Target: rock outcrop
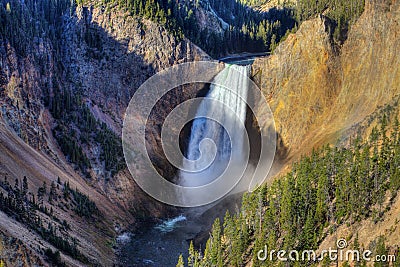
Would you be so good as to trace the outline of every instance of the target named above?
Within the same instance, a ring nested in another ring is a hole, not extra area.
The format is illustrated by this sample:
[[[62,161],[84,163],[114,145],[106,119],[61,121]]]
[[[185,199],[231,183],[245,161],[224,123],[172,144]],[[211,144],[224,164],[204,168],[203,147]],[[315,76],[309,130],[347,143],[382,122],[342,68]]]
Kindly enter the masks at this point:
[[[253,66],[254,75],[264,94],[268,96],[270,105],[275,117],[276,127],[283,140],[285,146],[289,148],[289,157],[307,153],[313,148],[325,143],[337,141],[348,128],[357,123],[400,93],[399,81],[400,77],[400,57],[397,52],[400,48],[400,43],[397,37],[400,32],[400,27],[398,23],[400,6],[399,1],[366,1],[365,12],[351,28],[347,40],[342,47],[338,47],[331,38],[331,29],[330,22],[323,16],[304,22],[296,33],[290,35],[276,50],[274,54],[266,58],[256,60]]]
[[[305,135],[309,133],[315,125],[320,125],[323,113],[330,109],[335,97],[338,78],[336,73],[339,65],[333,48],[329,34],[328,22],[324,18],[320,17],[313,20],[304,22],[296,34],[290,34],[286,41],[279,45],[274,54],[267,58],[256,60],[253,66],[254,71],[258,73],[255,78],[260,84],[261,89],[268,99],[275,118],[276,128],[282,137],[286,146],[293,150],[300,147]]]

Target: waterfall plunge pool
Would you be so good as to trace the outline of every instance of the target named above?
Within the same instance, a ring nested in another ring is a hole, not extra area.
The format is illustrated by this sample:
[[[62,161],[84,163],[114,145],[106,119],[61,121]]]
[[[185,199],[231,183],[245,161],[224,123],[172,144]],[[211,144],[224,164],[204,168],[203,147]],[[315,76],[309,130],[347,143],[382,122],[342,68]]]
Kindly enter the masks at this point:
[[[129,237],[129,241],[120,246],[118,266],[158,266],[162,267],[175,266],[180,254],[187,258],[189,242],[197,238],[201,232],[204,239],[208,237],[207,231],[211,228],[213,220],[217,217],[223,217],[227,209],[231,209],[241,198],[241,194],[223,203],[224,201],[214,206],[186,209],[176,217],[167,219],[155,225],[151,225]],[[209,183],[209,176],[218,176],[218,171],[230,154],[240,160],[241,153],[240,142],[236,143],[239,151],[235,150],[223,128],[216,125],[212,122],[200,118],[193,121],[187,154],[189,158],[194,159],[199,155],[198,146],[202,139],[209,138],[214,139],[219,150],[215,160],[217,166],[212,165],[201,174],[192,175],[180,173],[181,185],[192,186]],[[240,118],[240,122],[231,119],[230,109],[217,114],[219,120],[225,123],[233,124],[233,128],[237,128],[234,124],[241,123],[246,120],[246,104],[241,101],[238,96],[219,86],[211,85],[207,97],[221,101],[233,108]],[[239,95],[244,95],[247,91],[246,84],[242,78],[234,74],[238,72],[249,76],[250,66],[245,64],[235,65],[231,63],[215,77],[220,83],[237,90]],[[200,105],[198,111],[204,113],[216,113],[214,108],[206,105]],[[243,133],[235,132],[236,138],[239,142]],[[194,181],[202,178],[206,181]]]

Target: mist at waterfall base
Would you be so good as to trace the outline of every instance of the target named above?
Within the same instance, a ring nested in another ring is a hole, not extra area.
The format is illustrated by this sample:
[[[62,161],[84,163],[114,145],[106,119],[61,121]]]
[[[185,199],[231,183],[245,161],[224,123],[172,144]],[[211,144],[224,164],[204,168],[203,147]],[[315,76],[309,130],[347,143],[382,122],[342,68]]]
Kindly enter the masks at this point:
[[[203,100],[198,107],[196,117],[192,124],[186,155],[187,159],[195,162],[195,166],[202,170],[198,172],[179,171],[179,184],[184,186],[191,187],[201,186],[212,182],[223,174],[230,165],[229,175],[235,176],[241,173],[241,167],[245,162],[244,176],[251,167],[248,163],[244,149],[245,126],[247,107],[248,76],[250,72],[250,66],[227,65],[213,80],[221,85],[211,84],[206,98],[219,101],[223,105],[219,107],[213,106],[213,104]],[[206,206],[181,210],[183,212],[175,217],[166,219],[135,234],[131,234],[129,241],[121,236],[120,240],[125,240],[119,258],[121,266],[175,266],[180,254],[187,257],[190,240],[199,239],[199,235],[207,237],[214,218],[223,216],[228,208],[222,203],[213,203]],[[243,178],[233,190],[236,194],[247,190],[249,184]],[[229,198],[229,206],[235,203]],[[198,198],[203,197],[194,195],[189,197]],[[235,199],[240,201],[240,196]]]
[[[248,186],[244,181],[246,168],[252,168],[246,165],[249,161],[248,151],[245,151],[244,138],[247,138],[245,126],[246,121],[248,86],[251,66],[228,65],[215,77],[207,95],[198,108],[196,118],[193,122],[188,146],[186,155],[187,159],[194,162],[194,167],[183,165],[184,169],[190,169],[201,170],[196,172],[190,172],[181,170],[179,174],[179,184],[183,186],[192,187],[202,186],[210,183],[221,177],[224,179],[236,179],[238,182],[233,192],[239,192],[247,190]],[[200,198],[204,196],[191,195],[190,198]],[[213,103],[205,99],[214,99]],[[219,101],[220,105],[215,105],[215,101]]]

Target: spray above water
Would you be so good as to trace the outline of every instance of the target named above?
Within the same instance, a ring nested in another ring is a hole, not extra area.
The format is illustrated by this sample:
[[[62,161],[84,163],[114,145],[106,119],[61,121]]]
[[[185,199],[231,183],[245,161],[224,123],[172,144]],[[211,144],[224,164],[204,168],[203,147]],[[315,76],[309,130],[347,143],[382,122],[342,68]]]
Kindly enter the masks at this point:
[[[227,65],[215,78],[205,99],[201,103],[197,111],[196,118],[193,122],[191,132],[187,154],[188,159],[194,161],[194,169],[198,170],[203,166],[208,166],[199,172],[194,172],[180,171],[180,184],[189,187],[201,186],[209,183],[221,176],[227,167],[229,162],[233,162],[232,168],[243,162],[247,162],[247,154],[244,150],[245,130],[244,126],[246,118],[247,102],[249,83],[248,77],[252,66]],[[189,164],[183,164],[184,169],[190,169]],[[203,143],[206,139],[213,142]],[[214,145],[216,149],[214,152]]]
[[[149,78],[135,93],[130,102],[125,115],[122,138],[125,159],[132,176],[140,187],[155,199],[171,205],[183,207],[196,207],[210,204],[234,192],[253,190],[265,180],[271,167],[275,152],[276,136],[272,113],[264,96],[254,83],[249,77],[251,66],[224,65],[217,62],[209,62],[197,61],[173,66]],[[167,116],[161,128],[161,142],[164,154],[169,163],[179,170],[179,185],[166,179],[156,170],[147,149],[146,130],[151,112],[161,98],[171,90],[182,85],[194,83],[210,83],[210,90],[207,97],[190,99],[176,106]],[[245,126],[246,110],[251,110],[254,118],[259,124],[257,131],[260,135],[260,154],[258,162],[252,162],[254,167],[250,168],[249,160],[250,148],[250,140]],[[180,132],[186,124],[193,120],[188,150],[186,156],[182,154],[179,144]],[[189,112],[194,106],[198,107],[196,114]],[[251,95],[251,101],[247,100]]]

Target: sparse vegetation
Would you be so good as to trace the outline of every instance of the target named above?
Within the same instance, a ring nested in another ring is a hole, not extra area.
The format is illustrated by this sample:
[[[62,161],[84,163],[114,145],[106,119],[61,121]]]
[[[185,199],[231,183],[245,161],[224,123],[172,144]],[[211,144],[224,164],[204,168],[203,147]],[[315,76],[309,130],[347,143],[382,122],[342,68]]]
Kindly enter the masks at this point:
[[[105,148],[100,145],[101,159],[104,163],[105,169],[113,175],[125,167],[122,152],[122,146],[119,137],[94,117],[86,103],[82,102],[83,97],[78,85],[72,89],[61,84],[61,78],[54,74],[50,81],[43,84],[42,100],[56,121],[56,127],[52,130],[55,137],[67,159],[72,163],[84,174],[89,178],[92,165],[85,150],[85,145],[100,139]],[[11,0],[0,4],[0,39],[9,43],[15,50],[18,56],[22,58],[33,52],[34,47],[39,46],[39,40],[45,39],[49,40],[57,60],[61,60],[62,43],[60,42],[62,33],[62,15],[75,11],[76,2],[68,0],[24,1]],[[101,50],[101,43],[99,37],[91,31],[87,31],[83,37],[88,46]],[[47,59],[38,58],[40,70],[44,72]],[[63,62],[56,61],[55,68],[62,72]]]
[[[64,199],[68,200],[72,200],[74,204],[74,210],[79,216],[83,217],[92,218],[95,216],[100,215],[100,213],[96,205],[93,201],[90,200],[88,196],[82,193],[77,189],[73,190],[70,187],[69,182],[65,182],[67,183],[64,183],[63,191]]]
[[[63,187],[64,197],[63,201],[54,182],[51,183],[50,191],[47,190],[47,186],[45,182],[37,191],[37,199],[28,189],[28,185],[27,178],[24,176],[22,186],[17,178],[13,187],[5,177],[3,181],[0,181],[0,209],[18,221],[26,225],[33,230],[45,240],[61,251],[84,263],[89,263],[89,259],[79,251],[77,240],[68,234],[70,227],[66,220],[61,221],[53,212],[53,205],[58,204],[64,206],[71,206],[76,214],[82,217],[94,219],[101,215],[96,205],[88,197],[77,190],[70,189],[69,183],[65,182]],[[54,253],[50,250],[46,250],[46,255],[55,266],[63,266],[60,257],[59,252]],[[46,195],[49,199],[48,206],[44,201]],[[45,219],[50,218],[51,220]]]
[[[335,39],[342,42],[347,38],[347,33],[349,28],[358,18],[364,10],[365,0],[327,0],[319,1],[305,0],[297,1],[296,14],[297,21],[300,23],[313,17],[319,14],[324,14],[333,21],[336,25],[335,29],[334,34]]]
[[[108,128],[106,124],[101,122],[95,118],[87,105],[83,103],[82,98],[79,94],[74,94],[66,89],[56,94],[56,97],[49,97],[44,103],[52,103],[49,107],[51,113],[58,120],[58,125],[53,129],[53,133],[63,152],[71,163],[75,164],[85,175],[89,177],[89,170],[91,167],[91,163],[87,156],[85,150],[81,148],[90,144],[98,144],[100,147],[100,160],[104,162],[105,170],[110,172],[112,176],[125,167],[123,156],[121,140],[113,131]]]
[[[100,144],[102,148],[100,159],[105,162],[105,166],[106,170],[110,170],[113,175],[125,167],[125,162],[123,159],[121,142],[120,138],[116,136],[114,132],[109,129],[105,123],[102,123],[95,137],[96,142]]]

